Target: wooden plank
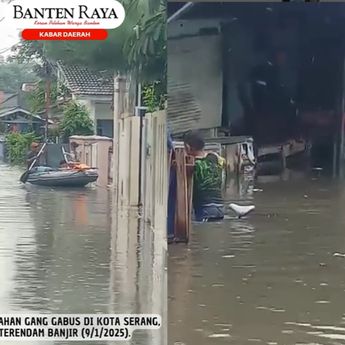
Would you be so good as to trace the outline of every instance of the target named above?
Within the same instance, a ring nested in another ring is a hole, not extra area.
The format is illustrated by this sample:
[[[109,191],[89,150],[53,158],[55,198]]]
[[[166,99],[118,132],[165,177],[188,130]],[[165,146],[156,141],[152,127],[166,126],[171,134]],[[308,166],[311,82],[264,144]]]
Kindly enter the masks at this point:
[[[176,200],[175,223],[175,235],[174,242],[188,242],[190,238],[191,223],[192,205],[193,178],[194,164],[194,158],[187,156],[185,150],[181,148],[175,148],[173,165],[174,164],[176,170],[177,182]]]
[[[221,137],[207,138],[206,141],[210,143],[214,143],[212,142],[218,143],[222,145],[228,145],[239,144],[245,142],[253,142],[253,138],[248,136],[230,136],[228,137]]]
[[[193,202],[192,204],[193,198],[193,179],[194,167],[195,161],[194,163],[194,158],[190,156],[187,156],[186,162],[187,176],[187,214],[186,235],[186,242],[190,241],[192,223],[191,221],[191,217],[193,209]]]
[[[304,152],[307,148],[307,146],[305,142],[298,142],[294,140],[290,140],[290,141],[280,144],[276,144],[264,146],[259,148],[258,153],[258,157],[273,154],[279,154],[284,153],[285,157],[289,157],[299,153]]]
[[[258,157],[265,156],[265,155],[280,154],[283,150],[283,146],[282,144],[278,144],[276,145],[272,145],[268,146],[260,147],[258,151]]]
[[[188,242],[188,205],[187,182],[186,159],[186,155],[184,149],[175,149],[175,159],[177,179],[177,191],[176,204],[175,227],[175,241],[180,242],[178,241]]]

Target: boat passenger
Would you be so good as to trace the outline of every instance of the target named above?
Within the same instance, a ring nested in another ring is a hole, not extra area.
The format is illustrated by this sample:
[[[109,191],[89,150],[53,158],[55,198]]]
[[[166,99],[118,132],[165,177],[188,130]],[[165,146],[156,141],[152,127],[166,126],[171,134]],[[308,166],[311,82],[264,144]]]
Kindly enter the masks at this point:
[[[222,193],[222,180],[224,165],[224,159],[214,152],[207,152],[204,150],[205,144],[203,137],[199,132],[191,131],[184,136],[184,142],[187,154],[193,156],[195,159],[195,163],[193,187],[193,205],[195,220],[201,222],[222,220],[224,217],[224,203]]]
[[[26,158],[26,162],[28,170],[30,168],[32,163],[36,160],[36,161],[33,167],[37,167],[39,164],[39,160],[37,156],[39,152],[39,143],[35,142],[32,142],[30,147],[30,151],[27,153]]]

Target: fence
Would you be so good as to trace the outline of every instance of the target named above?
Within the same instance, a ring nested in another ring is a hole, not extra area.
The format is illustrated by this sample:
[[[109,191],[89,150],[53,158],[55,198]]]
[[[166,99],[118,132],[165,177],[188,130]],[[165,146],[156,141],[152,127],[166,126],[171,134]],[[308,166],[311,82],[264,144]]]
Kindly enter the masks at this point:
[[[117,191],[117,200],[119,206],[142,206],[143,216],[146,222],[155,228],[162,226],[166,227],[167,208],[168,168],[167,136],[166,131],[166,111],[159,111],[151,114],[147,114],[143,117],[131,116],[119,119],[118,124],[118,159],[112,156],[113,163],[113,167],[117,167],[117,171],[113,172],[118,174],[115,188]]]
[[[143,131],[142,160],[142,178],[143,184],[141,190],[141,194],[144,205],[144,214],[145,220],[151,224],[154,228],[163,226],[166,227],[167,217],[168,174],[168,159],[166,121],[166,111],[159,111],[145,116]]]

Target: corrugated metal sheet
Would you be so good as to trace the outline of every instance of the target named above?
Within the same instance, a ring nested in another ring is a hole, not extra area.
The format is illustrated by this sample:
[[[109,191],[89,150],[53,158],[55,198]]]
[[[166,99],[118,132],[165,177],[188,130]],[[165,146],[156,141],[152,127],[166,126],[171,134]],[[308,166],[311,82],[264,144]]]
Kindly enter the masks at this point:
[[[170,82],[168,85],[168,121],[169,127],[173,133],[180,133],[193,128],[197,125],[201,118],[201,111],[200,104],[197,103],[192,90],[191,86],[187,84],[181,84],[175,83],[170,80]]]
[[[178,134],[193,129],[205,129],[217,127],[221,126],[222,96],[222,84],[221,41],[219,36],[209,35],[211,36],[198,36],[168,40],[168,124],[170,131],[174,134]]]

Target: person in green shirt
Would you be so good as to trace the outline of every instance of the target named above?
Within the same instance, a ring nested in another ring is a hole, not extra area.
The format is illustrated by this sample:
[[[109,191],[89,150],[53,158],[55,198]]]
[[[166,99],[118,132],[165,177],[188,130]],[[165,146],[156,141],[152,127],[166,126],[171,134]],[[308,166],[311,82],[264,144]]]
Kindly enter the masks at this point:
[[[224,202],[222,194],[222,186],[224,163],[224,159],[214,152],[207,152],[204,150],[205,144],[203,137],[198,131],[192,131],[185,134],[184,139],[185,148],[188,155],[193,156],[195,159],[193,190],[193,207],[195,220],[199,222],[212,221],[218,221],[224,219]]]

